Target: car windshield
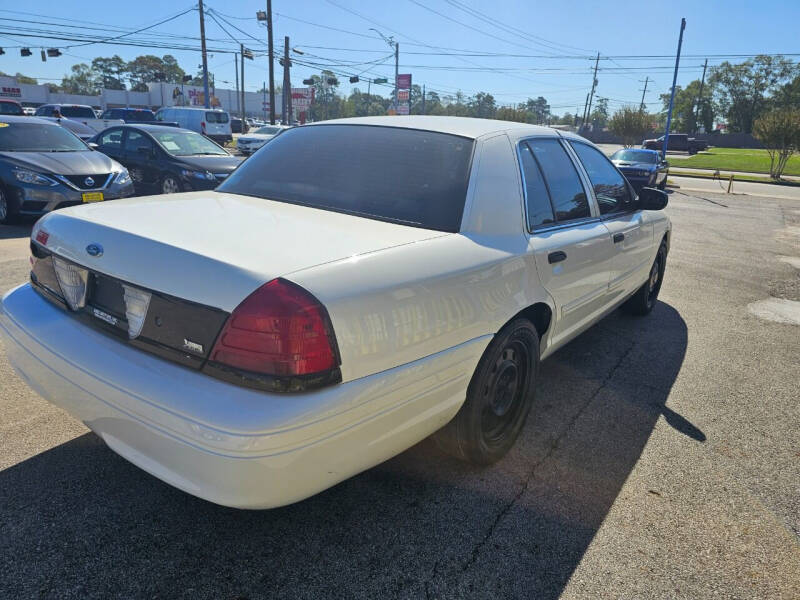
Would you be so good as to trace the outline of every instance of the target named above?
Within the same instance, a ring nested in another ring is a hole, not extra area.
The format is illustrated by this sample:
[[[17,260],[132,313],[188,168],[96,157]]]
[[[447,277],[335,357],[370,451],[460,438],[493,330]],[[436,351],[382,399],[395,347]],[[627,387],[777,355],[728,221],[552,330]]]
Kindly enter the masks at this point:
[[[175,156],[206,155],[229,155],[226,151],[207,138],[197,133],[189,131],[171,131],[167,132],[157,131],[151,131],[150,133],[167,152]]]
[[[0,102],[0,114],[13,115],[19,116],[24,115],[24,111],[22,110],[21,106],[13,102]]]
[[[68,130],[54,124],[7,122],[0,122],[0,151],[9,152],[62,152],[91,151],[81,140]]]
[[[227,123],[229,120],[228,114],[224,112],[205,112],[205,118],[208,123]]]
[[[82,118],[95,119],[96,116],[93,110],[87,106],[72,106],[62,105],[60,108],[60,112],[62,116],[70,118]]]
[[[280,131],[279,127],[270,126],[266,126],[258,129],[253,133],[264,134],[268,134],[272,135],[276,134]]]
[[[637,150],[619,150],[612,155],[612,160],[657,164],[658,160],[658,156],[656,153]]]
[[[320,125],[290,129],[278,136],[239,168],[219,187],[218,191],[258,197],[436,230],[459,232],[465,201],[474,140],[443,133],[392,127],[352,125]]]

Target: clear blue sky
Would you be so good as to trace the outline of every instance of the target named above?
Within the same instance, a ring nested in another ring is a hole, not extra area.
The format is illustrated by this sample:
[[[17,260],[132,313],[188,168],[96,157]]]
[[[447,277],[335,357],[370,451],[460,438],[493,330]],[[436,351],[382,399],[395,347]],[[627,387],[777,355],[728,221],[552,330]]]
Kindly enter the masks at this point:
[[[391,50],[370,27],[400,42],[400,72],[412,72],[414,82],[446,95],[460,89],[469,96],[480,90],[492,93],[500,105],[515,104],[529,97],[545,96],[556,114],[582,107],[591,83],[592,60],[570,56],[669,55],[674,56],[681,16],[687,19],[678,85],[700,77],[704,57],[723,54],[800,53],[800,2],[796,0],[770,1],[620,1],[616,2],[507,0],[394,0],[390,2],[347,0],[273,0],[275,46],[283,47],[283,36],[290,35],[292,47],[305,51],[296,61],[333,64],[332,69],[344,73],[393,78]],[[42,47],[62,47],[82,43],[20,37],[21,28],[91,33],[102,39],[145,27],[192,7],[192,2],[143,0],[128,2],[89,0],[40,0],[34,3],[6,3],[0,14],[0,45],[7,49],[0,59],[0,70],[56,81],[76,62],[90,62],[93,57],[117,54],[128,60],[145,53],[174,55],[185,70],[193,73],[200,62],[198,14],[195,10],[153,29],[123,38],[198,46],[198,51],[153,49],[105,44],[85,45],[64,50],[64,56],[41,63],[38,50]],[[601,59],[597,95],[611,98],[611,109],[623,103],[639,103],[644,77],[650,77],[646,99],[653,110],[659,106],[658,95],[670,89],[674,58]],[[205,7],[215,9],[256,41],[222,21],[222,25],[239,40],[256,51],[265,51],[266,28],[257,24],[254,12],[265,8],[265,1],[235,0],[208,0]],[[209,65],[220,88],[234,82],[233,54],[210,52]],[[209,47],[232,50],[235,44],[213,19],[206,18]],[[265,57],[246,64],[246,89],[258,89],[267,76]],[[294,85],[320,69],[296,64],[291,76]],[[453,56],[463,51],[525,56]],[[23,59],[16,46],[29,44],[34,54]],[[276,85],[282,81],[282,71],[276,62]],[[352,86],[341,77],[343,92]],[[721,58],[709,58],[709,66],[721,62]],[[355,85],[366,91],[365,81]]]

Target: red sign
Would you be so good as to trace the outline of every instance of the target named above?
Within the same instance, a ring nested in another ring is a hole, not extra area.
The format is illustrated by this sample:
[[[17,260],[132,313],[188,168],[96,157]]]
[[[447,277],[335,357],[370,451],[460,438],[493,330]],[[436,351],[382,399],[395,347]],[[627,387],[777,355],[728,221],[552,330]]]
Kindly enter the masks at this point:
[[[9,97],[21,97],[21,89],[17,87],[7,87],[3,86],[0,90],[0,96]]]
[[[399,102],[405,102],[409,100],[410,96],[410,90],[399,89],[398,92],[397,97]]]
[[[411,89],[412,74],[398,74],[396,78],[396,84],[398,89]]]

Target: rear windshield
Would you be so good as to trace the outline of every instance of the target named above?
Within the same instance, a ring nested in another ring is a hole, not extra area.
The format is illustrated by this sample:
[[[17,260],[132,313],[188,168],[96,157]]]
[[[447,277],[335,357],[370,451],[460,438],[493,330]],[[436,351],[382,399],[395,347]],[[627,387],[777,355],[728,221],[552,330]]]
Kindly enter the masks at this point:
[[[150,122],[155,120],[154,112],[147,110],[135,110],[133,111],[126,111],[118,117],[123,119],[129,122]]]
[[[459,232],[466,195],[474,141],[463,137],[435,132],[380,126],[348,125],[323,125],[290,129],[278,136],[239,168],[219,187],[218,191],[258,197],[362,216],[370,218],[449,232]]]
[[[87,106],[68,106],[64,105],[60,107],[61,116],[71,118],[82,118],[95,119],[96,116],[93,110]]]
[[[68,130],[55,124],[27,123],[14,122],[0,124],[0,152],[62,152],[91,151],[81,140]]]
[[[266,126],[258,129],[253,133],[266,134],[276,134],[280,131],[279,127],[270,126]]]
[[[209,123],[227,123],[229,120],[228,114],[224,112],[206,112],[205,115],[206,121]]]
[[[25,114],[21,106],[13,102],[0,101],[0,114],[13,115],[21,116]]]

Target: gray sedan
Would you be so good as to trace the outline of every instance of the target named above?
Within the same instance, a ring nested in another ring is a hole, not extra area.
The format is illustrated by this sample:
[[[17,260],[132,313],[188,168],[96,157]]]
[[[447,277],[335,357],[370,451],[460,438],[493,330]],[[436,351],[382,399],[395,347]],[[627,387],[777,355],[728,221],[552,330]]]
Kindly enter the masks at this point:
[[[125,197],[134,194],[133,184],[127,170],[114,160],[94,150],[68,130],[55,123],[36,118],[26,117],[2,116],[0,120],[0,224],[5,223],[16,215],[38,216],[61,207]]]

